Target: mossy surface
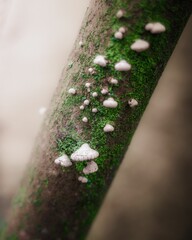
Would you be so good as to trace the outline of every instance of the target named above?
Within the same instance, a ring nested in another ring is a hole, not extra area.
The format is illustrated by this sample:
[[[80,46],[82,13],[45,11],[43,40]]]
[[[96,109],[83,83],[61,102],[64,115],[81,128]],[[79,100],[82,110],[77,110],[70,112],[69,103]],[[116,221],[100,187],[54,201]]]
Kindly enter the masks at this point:
[[[58,237],[62,237],[62,239],[84,239],[88,229],[98,211],[100,205],[129,144],[140,119],[147,105],[153,91],[181,33],[188,17],[190,13],[191,5],[190,1],[181,2],[177,1],[152,1],[146,0],[136,1],[116,0],[114,1],[105,1],[109,6],[104,15],[104,20],[106,17],[106,24],[100,31],[105,33],[106,41],[101,41],[102,35],[95,35],[94,31],[86,38],[83,50],[78,59],[81,71],[74,71],[70,76],[71,80],[69,86],[76,87],[78,94],[74,96],[66,95],[66,89],[60,100],[60,109],[52,113],[57,131],[53,138],[54,143],[50,150],[58,156],[64,153],[70,155],[85,142],[90,144],[91,147],[99,151],[100,155],[96,160],[99,167],[99,171],[88,176],[88,183],[82,186],[82,184],[77,182],[77,176],[82,175],[82,170],[86,163],[78,163],[67,169],[63,168],[60,174],[60,178],[53,180],[53,177],[40,176],[36,173],[37,177],[31,181],[31,186],[35,186],[30,200],[34,208],[32,216],[42,214],[46,211],[53,213],[60,211],[63,216],[56,215],[51,217],[57,217],[58,228],[49,227],[51,237],[45,239],[52,239]],[[159,21],[165,25],[167,30],[164,34],[153,35],[143,29],[145,24],[151,21]],[[118,107],[114,109],[108,109],[102,106],[102,101],[107,98],[100,94],[102,87],[107,85],[111,96],[118,102]],[[150,49],[141,53],[136,53],[130,49],[130,45],[138,38],[144,39],[150,42]],[[132,66],[131,72],[123,73],[115,71],[114,67],[115,63],[123,59],[127,60]],[[96,54],[105,55],[110,63],[104,68],[93,65],[93,59]],[[113,37],[113,33],[121,26],[126,26],[128,31],[122,40],[118,40]],[[91,97],[84,86],[87,81],[92,82],[91,92],[99,92],[99,98]],[[136,108],[130,109],[127,103],[129,98],[134,98],[138,100],[139,104]],[[103,128],[107,122],[114,125],[115,131],[111,133],[104,133]],[[61,198],[72,206],[68,214],[64,215],[68,210],[60,208]],[[118,20],[115,16],[117,9],[126,9],[126,16]],[[80,111],[79,107],[86,98],[90,98],[91,103],[84,111]],[[111,86],[106,82],[109,77],[117,78],[119,82],[118,86]],[[75,184],[75,196],[68,191],[73,191],[73,186],[68,186],[67,190],[61,190],[61,184]],[[37,224],[35,236],[39,236],[44,223]],[[94,67],[97,72],[93,75],[88,74],[86,69],[90,67]],[[87,124],[82,123],[81,119],[84,115],[90,120]],[[27,229],[27,221],[23,220],[20,226]],[[73,62],[70,62],[67,68],[73,71],[74,66]],[[98,113],[93,114],[90,109],[97,107]],[[54,193],[52,198],[47,194],[51,192]],[[58,124],[57,115],[60,120],[61,124]],[[86,31],[87,24],[82,31]],[[174,30],[177,25],[177,31]],[[53,164],[48,161],[47,164]],[[53,158],[49,160],[53,162]],[[64,181],[68,179],[68,183]],[[53,182],[57,184],[53,186]]]

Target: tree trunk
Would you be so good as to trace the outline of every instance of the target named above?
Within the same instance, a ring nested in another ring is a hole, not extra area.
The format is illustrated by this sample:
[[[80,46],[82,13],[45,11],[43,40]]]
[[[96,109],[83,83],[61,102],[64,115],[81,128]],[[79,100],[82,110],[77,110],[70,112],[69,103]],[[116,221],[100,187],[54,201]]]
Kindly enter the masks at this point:
[[[130,0],[92,0],[68,63],[63,72],[40,136],[37,141],[29,168],[24,178],[21,189],[14,201],[13,212],[4,239],[44,239],[48,240],[59,239],[84,239],[93,219],[96,215],[107,190],[120,163],[145,108],[168,59],[171,54],[191,11],[191,1],[170,1]],[[99,152],[100,156],[96,159],[99,169],[96,173],[88,175],[88,183],[84,184],[78,181],[78,177],[82,175],[82,170],[86,164],[77,163],[68,168],[63,168],[54,164],[54,159],[65,153],[69,156],[84,143],[88,143]],[[166,32],[154,36],[145,30],[144,25],[151,21],[161,21],[166,27]],[[104,86],[108,86],[110,94],[118,103],[118,107],[114,109],[107,109],[102,106],[102,101],[107,98],[99,93]],[[141,53],[136,53],[130,49],[130,45],[138,38],[145,39],[150,42],[150,49]],[[123,59],[127,60],[132,66],[131,72],[116,72],[113,64]],[[93,60],[97,54],[105,55],[109,61],[106,68],[94,65]],[[119,41],[113,37],[114,32],[122,25],[128,28],[123,39]],[[99,98],[91,98],[84,85],[87,81],[92,83],[91,92],[98,91]],[[103,128],[107,122],[115,126],[115,131],[111,133],[104,133]],[[137,99],[139,105],[133,109],[129,107],[127,102],[129,98]],[[90,98],[90,104],[84,111],[80,111],[79,107],[86,98]],[[119,82],[118,86],[110,86],[107,80],[111,77],[116,78]],[[74,87],[78,90],[76,95],[70,97],[67,91],[70,87]],[[125,15],[119,20],[116,16],[116,12],[120,9],[125,9]],[[95,67],[95,74],[91,75],[87,70],[91,67]],[[84,124],[81,120],[84,115],[88,118],[89,122]],[[98,113],[94,114],[90,111],[92,107],[97,107]],[[81,39],[84,44],[82,48],[78,44]]]

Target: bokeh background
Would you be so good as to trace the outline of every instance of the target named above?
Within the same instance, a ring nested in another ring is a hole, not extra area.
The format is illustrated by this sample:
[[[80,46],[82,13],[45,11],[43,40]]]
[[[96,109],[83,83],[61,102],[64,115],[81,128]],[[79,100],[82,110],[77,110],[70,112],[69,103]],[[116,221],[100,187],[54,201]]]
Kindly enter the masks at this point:
[[[34,141],[37,135],[44,116],[43,112],[48,106],[62,71],[63,66],[67,63],[67,59],[71,50],[81,25],[84,15],[89,4],[89,0],[21,0],[0,0],[0,210],[1,216],[6,214],[9,207],[11,197],[13,196],[17,189],[23,173],[30,156]]]

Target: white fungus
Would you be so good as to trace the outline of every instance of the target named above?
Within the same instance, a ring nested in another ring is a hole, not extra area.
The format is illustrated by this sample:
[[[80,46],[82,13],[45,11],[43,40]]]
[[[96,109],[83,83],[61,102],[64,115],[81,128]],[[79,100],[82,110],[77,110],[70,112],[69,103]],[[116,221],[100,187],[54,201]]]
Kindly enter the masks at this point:
[[[111,125],[110,124],[106,124],[104,128],[103,129],[104,132],[113,132],[114,131],[114,127]]]
[[[87,88],[87,92],[90,93],[91,91],[91,89],[89,88]]]
[[[89,82],[85,83],[85,87],[88,88],[92,87],[91,86],[91,84],[92,83]]]
[[[97,108],[93,108],[92,111],[93,113],[97,113],[98,112]]]
[[[86,143],[84,144],[77,150],[71,155],[71,159],[74,161],[83,161],[92,160],[98,157],[99,156],[99,152],[96,152],[98,151],[92,149],[89,145],[89,144]]]
[[[88,118],[87,117],[83,117],[82,120],[85,124],[86,123],[88,122]]]
[[[108,81],[109,83],[113,85],[117,85],[118,84],[118,80],[113,78],[109,78]]]
[[[78,177],[78,181],[79,181],[83,183],[87,183],[88,181],[88,179],[86,177],[80,176]]]
[[[124,34],[127,30],[127,28],[125,27],[120,27],[118,31]]]
[[[138,104],[137,100],[133,99],[130,99],[128,102],[129,106],[132,108],[138,105]]]
[[[104,95],[108,94],[108,89],[107,88],[103,88],[101,91],[102,95]]]
[[[145,25],[145,30],[150,31],[151,31],[151,30],[153,27],[154,23],[149,23]]]
[[[118,10],[117,14],[116,12],[116,17],[118,18],[122,18],[124,15],[125,11],[121,9],[122,10]]]
[[[79,41],[79,46],[82,47],[83,47],[84,43],[83,45],[83,41]]]
[[[68,91],[69,94],[74,95],[76,94],[76,89],[72,88],[71,87]]]
[[[146,41],[141,39],[137,39],[131,46],[130,48],[135,51],[137,52],[141,52],[147,50],[149,48],[150,44]]]
[[[123,60],[119,61],[119,62],[115,64],[115,69],[118,71],[129,71],[131,69],[131,65],[126,61],[124,60]]]
[[[105,67],[106,67],[106,66],[108,62],[106,59],[106,57],[102,55],[97,55],[94,60],[94,62],[93,60],[94,64],[101,65],[99,66]]]
[[[42,107],[39,109],[39,113],[40,115],[44,115],[47,110],[45,107]]]
[[[85,109],[84,105],[81,105],[80,108],[80,110],[84,110]]]
[[[90,74],[94,74],[95,73],[95,69],[93,68],[89,68],[88,71]]]
[[[115,31],[114,37],[117,39],[122,39],[123,37],[123,33],[119,31],[117,31],[116,33]]]
[[[166,29],[164,25],[162,23],[158,22],[153,22],[155,23],[149,23],[145,25],[145,30],[149,31],[153,34],[158,34],[166,31]]]
[[[94,161],[89,161],[88,163],[87,161],[87,166],[83,169],[83,173],[86,174],[94,173],[94,172],[98,171],[98,166],[96,162]]]
[[[97,92],[93,92],[92,95],[93,97],[97,97],[98,95],[98,93]]]
[[[66,167],[68,167],[72,165],[72,163],[69,158],[65,153],[64,155],[63,155],[60,157],[54,160],[55,164],[60,165]]]
[[[119,105],[118,104],[113,98],[108,98],[108,99],[103,101],[103,106],[107,107],[108,108],[115,108]]]
[[[85,101],[84,99],[84,104],[88,106],[90,103],[90,102],[87,98]]]

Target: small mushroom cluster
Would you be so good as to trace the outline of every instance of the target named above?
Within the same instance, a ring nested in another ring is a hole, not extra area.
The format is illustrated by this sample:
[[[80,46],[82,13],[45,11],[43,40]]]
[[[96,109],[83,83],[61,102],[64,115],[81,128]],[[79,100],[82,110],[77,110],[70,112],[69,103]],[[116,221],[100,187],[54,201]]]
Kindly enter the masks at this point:
[[[98,170],[98,166],[96,162],[94,160],[99,157],[99,152],[93,149],[86,143],[85,142],[82,146],[73,153],[71,154],[70,158],[65,154],[64,154],[60,157],[54,160],[55,164],[60,165],[64,167],[68,167],[72,165],[72,161],[75,162],[81,162],[85,161],[87,162],[87,166],[83,169],[83,173],[86,175],[96,172]],[[83,183],[87,183],[88,181],[89,180],[85,177],[81,176],[77,179]]]
[[[98,113],[98,108],[91,105],[91,97],[100,99],[99,95],[101,94],[102,102],[103,107],[112,109],[117,108],[118,102],[114,98],[109,96],[111,94],[109,89],[114,85],[118,85],[119,81],[112,77],[107,77],[107,84],[105,80],[105,85],[100,89],[100,93],[93,89],[93,85],[90,81],[85,83],[86,94],[86,98],[83,103],[79,108],[82,110],[89,106],[91,113]],[[72,162],[79,162],[86,161],[87,165],[83,170],[83,174],[87,175],[94,172],[98,171],[98,165],[94,160],[99,156],[98,152],[90,147],[89,144],[85,143],[69,157],[65,154],[55,160],[55,163],[64,167],[68,167],[72,165]],[[106,69],[108,64],[110,63],[106,56],[102,55],[96,55],[93,60],[93,64],[97,65],[97,67],[90,67],[85,71],[92,75],[97,74],[97,72],[98,66],[103,68]],[[130,49],[138,53],[145,51],[150,48],[150,43],[143,39],[137,39],[131,44]],[[145,30],[153,34],[158,34],[166,31],[165,27],[162,23],[158,22],[151,22],[145,25]],[[129,72],[132,68],[131,64],[126,59],[122,59],[114,64],[114,69],[119,72]],[[122,26],[114,33],[114,37],[119,40],[124,38],[128,28],[124,26]],[[110,118],[103,128],[103,132],[107,133],[114,132],[115,128],[111,123]],[[119,19],[124,18],[126,13],[124,9],[119,9],[115,16]],[[128,104],[132,109],[138,105],[138,101],[133,98],[128,100]],[[70,88],[67,92],[71,95],[76,95],[78,91],[74,88]],[[79,176],[78,180],[83,183],[87,183],[88,181],[87,177],[83,176]],[[90,120],[85,116],[82,117],[82,122],[86,123]],[[84,46],[83,40],[79,41],[79,46],[82,47]]]
[[[126,34],[127,28],[125,27],[121,27],[118,29],[119,30],[115,32],[114,37],[117,39],[123,39],[125,32]]]

